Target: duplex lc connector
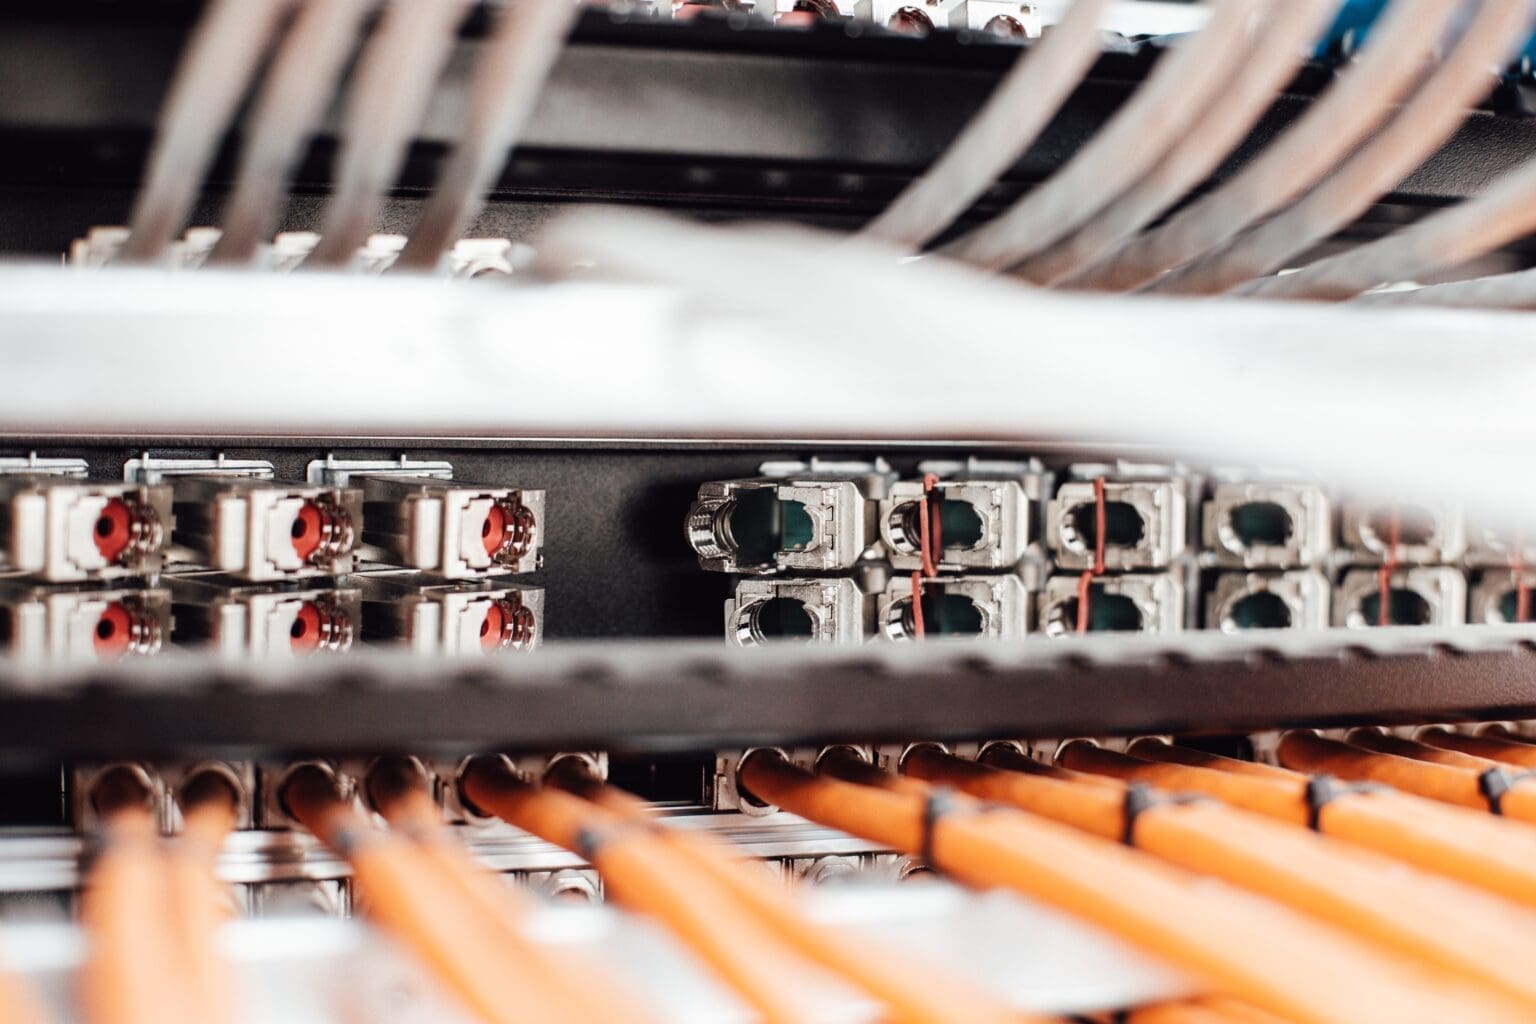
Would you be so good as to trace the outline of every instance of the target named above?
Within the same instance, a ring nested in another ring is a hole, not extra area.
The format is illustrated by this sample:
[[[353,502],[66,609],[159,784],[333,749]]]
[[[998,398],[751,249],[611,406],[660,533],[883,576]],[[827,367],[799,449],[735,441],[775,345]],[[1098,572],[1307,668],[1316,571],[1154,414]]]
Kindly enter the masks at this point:
[[[351,488],[290,484],[246,477],[189,475],[175,478],[176,545],[188,549],[197,564],[254,582],[337,576],[352,572],[363,514],[361,491]]]
[[[419,653],[470,654],[533,650],[543,638],[544,590],[491,581],[446,583],[411,573],[369,573],[355,578],[362,591],[363,632],[365,640],[401,644]]]
[[[0,571],[58,583],[154,577],[161,569],[172,518],[171,492],[169,487],[89,480],[48,474],[0,473]]]

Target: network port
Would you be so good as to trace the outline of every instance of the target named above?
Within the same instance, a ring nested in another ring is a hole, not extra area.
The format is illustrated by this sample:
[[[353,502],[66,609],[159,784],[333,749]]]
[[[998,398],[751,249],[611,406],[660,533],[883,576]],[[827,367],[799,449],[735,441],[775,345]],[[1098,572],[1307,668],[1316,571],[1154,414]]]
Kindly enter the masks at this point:
[[[1047,509],[1046,537],[1060,569],[1094,569],[1098,552],[1103,549],[1103,564],[1096,567],[1101,571],[1129,571],[1167,568],[1186,551],[1186,498],[1183,485],[1165,472],[1126,466],[1073,466],[1073,479],[1061,484]],[[1133,471],[1139,479],[1126,479]]]
[[[1527,623],[1536,619],[1536,572],[1506,570],[1483,572],[1477,579],[1472,589],[1469,616],[1471,622],[1488,624]]]
[[[544,491],[490,488],[390,476],[353,475],[351,482],[363,492],[363,543],[377,549],[389,564],[430,572],[447,579],[462,579],[497,574],[517,574],[535,571],[541,564],[545,495]]]
[[[1033,3],[1008,2],[1008,0],[969,0],[965,5],[966,26],[973,30],[1004,38],[1021,39],[1039,38],[1042,31],[1042,16],[1038,6]]]
[[[1318,570],[1293,570],[1281,572],[1223,573],[1217,576],[1215,584],[1207,598],[1206,625],[1225,633],[1272,629],[1326,629],[1329,623],[1329,604],[1331,591],[1327,578]]]
[[[775,20],[780,24],[793,26],[810,24],[822,20],[851,20],[868,21],[872,16],[871,0],[775,0],[774,9]]]
[[[910,577],[900,577],[890,581],[879,599],[877,617],[879,633],[887,639],[903,641],[918,637],[918,610],[921,614],[922,637],[981,637],[993,639],[1009,639],[1024,636],[1029,626],[1029,596],[1021,579],[1014,575],[942,577],[923,581],[921,601],[915,605],[913,586]]]
[[[190,574],[169,578],[174,602],[175,636],[178,643],[209,645],[223,655],[238,656],[300,657],[349,651],[357,640],[361,619],[361,593],[354,587],[304,587],[296,585],[252,585],[214,574]]]
[[[876,502],[885,497],[895,477],[883,464],[838,465],[813,463],[765,464],[760,478],[704,483],[687,515],[685,533],[704,570],[751,575],[844,571],[854,568],[879,532],[874,520],[879,511]]]
[[[1086,587],[1087,610],[1081,601],[1082,576],[1054,576],[1048,579],[1041,597],[1038,619],[1045,634],[1053,638],[1067,636],[1081,631],[1162,634],[1182,632],[1184,620],[1185,588],[1180,579],[1172,574],[1101,576]]]
[[[932,31],[937,28],[953,30],[967,27],[967,0],[873,0],[873,18],[876,23],[897,31],[921,35]]]
[[[1038,464],[976,464],[922,464],[918,471],[935,473],[937,479],[896,482],[879,505],[879,531],[893,568],[907,572],[923,568],[922,548],[925,520],[937,571],[1006,570],[1022,561],[1032,538],[1031,505],[1039,497],[1042,473]]]
[[[1307,483],[1217,482],[1202,508],[1202,533],[1204,548],[1213,553],[1215,563],[1225,567],[1289,569],[1319,564],[1332,550],[1332,516],[1329,499],[1319,487]]]
[[[158,654],[170,632],[170,593],[160,588],[63,588],[14,582],[0,589],[0,650],[22,659],[40,659],[70,661],[108,660]]]
[[[1355,550],[1364,560],[1399,565],[1431,565],[1457,562],[1468,548],[1463,513],[1457,507],[1401,504],[1375,506],[1350,503],[1344,507],[1341,527],[1343,544]]]
[[[498,586],[492,583],[442,583],[411,573],[372,573],[355,578],[363,593],[362,626],[364,639],[399,644],[421,653],[467,654],[527,651],[537,647],[542,638],[544,594],[540,588]]]
[[[738,582],[734,595],[725,604],[725,627],[728,640],[738,646],[751,647],[782,640],[837,644],[854,644],[862,642],[870,626],[870,599],[853,578],[745,580]]]
[[[116,580],[157,575],[162,567],[168,529],[173,521],[170,488],[115,482],[97,482],[55,475],[0,474],[0,571],[55,583]]]
[[[1465,624],[1467,608],[1467,587],[1465,575],[1459,569],[1437,566],[1392,569],[1386,573],[1373,569],[1355,569],[1344,574],[1334,601],[1334,625],[1352,628],[1368,628],[1378,626],[1451,626]]]
[[[176,546],[186,548],[196,564],[254,582],[340,576],[352,571],[363,513],[361,492],[354,488],[285,484],[246,477],[184,476],[175,482]]]

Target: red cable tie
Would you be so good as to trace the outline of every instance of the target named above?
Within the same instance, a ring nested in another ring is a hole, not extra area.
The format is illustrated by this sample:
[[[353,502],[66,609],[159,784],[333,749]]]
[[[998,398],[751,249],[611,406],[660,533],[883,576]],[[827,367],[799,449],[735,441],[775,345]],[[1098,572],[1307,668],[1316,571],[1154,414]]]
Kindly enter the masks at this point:
[[[1093,481],[1095,504],[1095,538],[1093,567],[1081,575],[1078,582],[1078,602],[1076,632],[1082,634],[1089,632],[1090,617],[1089,608],[1092,582],[1105,571],[1105,535],[1107,528],[1107,519],[1104,478],[1100,477]]]
[[[922,639],[925,635],[925,624],[921,605],[922,597],[922,572],[913,571],[911,579],[912,588],[913,632],[915,639]]]
[[[1387,626],[1391,624],[1389,607],[1392,577],[1397,567],[1397,552],[1401,539],[1401,524],[1399,508],[1395,505],[1391,509],[1388,522],[1388,544],[1378,578],[1379,599],[1378,626]]]
[[[938,574],[936,564],[941,547],[939,537],[940,530],[937,513],[931,513],[930,502],[938,482],[937,474],[927,473],[923,479],[924,496],[918,501],[919,521],[919,551],[922,568],[912,574],[913,632],[917,640],[925,637],[925,626],[921,604],[924,578],[935,578]]]

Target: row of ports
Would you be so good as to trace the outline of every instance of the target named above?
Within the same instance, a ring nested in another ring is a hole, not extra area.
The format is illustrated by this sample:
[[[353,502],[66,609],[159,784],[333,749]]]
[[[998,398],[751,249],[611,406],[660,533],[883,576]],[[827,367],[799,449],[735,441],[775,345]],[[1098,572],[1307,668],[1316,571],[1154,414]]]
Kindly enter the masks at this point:
[[[1536,549],[1518,549],[1494,531],[1475,531],[1473,543],[1459,507],[1344,502],[1338,510],[1328,494],[1316,484],[1283,479],[1253,480],[1228,471],[1206,479],[1169,466],[1077,464],[1055,477],[1036,463],[971,462],[919,464],[923,479],[902,479],[882,463],[769,463],[760,477],[703,483],[687,515],[686,535],[705,570],[754,575],[846,572],[874,558],[903,571],[923,568],[926,537],[929,562],[941,572],[990,572],[1010,569],[1035,553],[1063,569],[1088,570],[1102,557],[1102,571],[1164,570],[1191,556],[1207,567],[1286,569],[1352,562],[1422,565],[1451,564],[1508,565]]]
[[[1113,575],[1094,578],[1085,589],[1082,576],[1052,576],[1033,594],[1016,575],[943,577],[923,582],[919,600],[909,579],[899,576],[871,594],[853,578],[743,579],[724,607],[727,640],[742,647],[780,640],[857,644],[871,637],[895,641],[915,640],[920,612],[925,636],[1012,638],[1038,632],[1053,638],[1083,632],[1166,634],[1200,627],[1234,634],[1251,630],[1348,628],[1529,622],[1536,613],[1536,574],[1496,570],[1476,574],[1470,587],[1462,569],[1420,565],[1384,571],[1366,568],[1345,571],[1336,585],[1316,569],[1208,574],[1199,606],[1191,609],[1185,577],[1175,573]]]
[[[212,463],[192,462],[183,470],[166,461],[155,467],[152,482],[110,482],[85,479],[84,465],[61,459],[64,471],[32,472],[38,464],[22,462],[17,472],[0,472],[0,574],[58,583],[154,578],[166,567],[210,569],[253,582],[341,576],[368,560],[456,579],[535,571],[541,561],[544,492],[386,474],[351,474],[348,484],[277,482],[266,463],[251,463],[226,472],[212,472]]]
[[[346,652],[362,644],[378,644],[419,653],[467,654],[529,651],[540,644],[544,630],[544,594],[541,588],[509,585],[504,579],[448,582],[410,572],[384,571],[354,575],[339,583],[244,584],[216,574],[194,573],[165,576],[159,585],[71,587],[24,584],[0,585],[0,652],[23,659],[102,660],[156,654],[169,645],[210,648],[229,656],[295,657]]]

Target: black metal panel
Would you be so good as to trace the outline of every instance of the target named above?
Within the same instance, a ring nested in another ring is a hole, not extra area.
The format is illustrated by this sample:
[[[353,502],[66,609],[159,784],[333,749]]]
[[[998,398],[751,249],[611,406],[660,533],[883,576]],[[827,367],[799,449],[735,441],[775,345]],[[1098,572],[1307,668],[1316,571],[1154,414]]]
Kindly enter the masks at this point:
[[[572,645],[523,657],[454,662],[392,654],[313,661],[294,667],[175,658],[40,678],[0,663],[0,755],[3,759],[185,756],[207,751],[243,756],[412,751],[448,755],[483,750],[608,749],[653,752],[837,741],[1242,732],[1282,727],[1514,718],[1536,715],[1536,627],[1487,627],[1471,631],[1395,630],[1282,638],[1264,644],[1245,637],[1187,637],[1184,641],[1100,639],[848,649],[802,648],[733,652],[703,641],[639,645]]]

